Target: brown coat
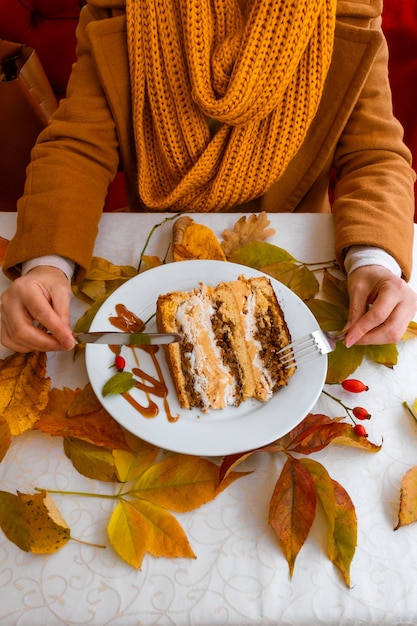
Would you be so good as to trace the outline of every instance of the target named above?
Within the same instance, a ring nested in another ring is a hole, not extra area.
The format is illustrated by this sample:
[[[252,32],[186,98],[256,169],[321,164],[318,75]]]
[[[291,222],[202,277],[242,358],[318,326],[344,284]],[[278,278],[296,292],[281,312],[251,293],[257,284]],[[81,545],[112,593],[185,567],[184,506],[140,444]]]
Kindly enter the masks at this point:
[[[413,191],[414,173],[411,168],[411,155],[402,142],[402,128],[393,117],[387,71],[387,47],[381,31],[381,0],[339,0],[334,53],[321,104],[304,144],[282,177],[257,201],[231,210],[265,210],[271,212],[329,212],[328,187],[331,169],[336,173],[335,199],[331,210],[334,214],[337,258],[342,264],[344,251],[351,245],[363,244],[381,247],[397,259],[407,280],[410,274],[414,206]],[[68,86],[68,96],[62,103],[49,127],[43,132],[33,153],[33,162],[29,168],[24,197],[19,201],[17,232],[9,246],[3,269],[10,278],[18,275],[20,263],[32,257],[55,253],[72,259],[77,263],[79,279],[89,264],[108,186],[121,162],[126,176],[130,210],[146,210],[137,196],[135,153],[130,112],[130,93],[126,37],[125,4],[124,0],[91,0],[81,13],[78,34],[78,59]]]

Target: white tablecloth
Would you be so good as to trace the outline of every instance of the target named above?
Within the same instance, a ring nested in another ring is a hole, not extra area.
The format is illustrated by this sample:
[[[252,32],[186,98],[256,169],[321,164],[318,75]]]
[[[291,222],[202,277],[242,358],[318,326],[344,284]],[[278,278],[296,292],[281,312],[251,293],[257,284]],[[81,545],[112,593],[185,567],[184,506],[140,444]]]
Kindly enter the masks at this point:
[[[332,446],[312,456],[326,467],[332,477],[343,485],[354,502],[358,519],[358,545],[351,569],[351,589],[347,588],[334,566],[327,560],[323,519],[318,515],[308,539],[297,558],[293,577],[290,581],[287,563],[267,520],[272,490],[284,461],[283,455],[256,455],[242,469],[256,469],[252,474],[240,479],[210,503],[193,512],[178,515],[198,559],[158,559],[146,555],[140,572],[122,562],[109,546],[104,550],[72,541],[55,555],[43,556],[22,552],[0,532],[0,626],[39,626],[84,625],[105,626],[160,626],[339,625],[417,625],[417,524],[393,530],[397,523],[401,480],[406,471],[417,464],[417,425],[401,405],[405,401],[412,405],[417,395],[417,342],[410,341],[400,346],[399,364],[392,370],[365,363],[356,374],[370,386],[365,403],[374,417],[366,424],[371,441],[384,444],[380,453],[372,454],[348,447]],[[82,477],[63,454],[62,440],[31,431],[15,439],[0,467],[0,489],[12,492],[32,493],[35,486],[53,489],[111,493],[115,487]],[[270,241],[285,248],[301,261],[312,262],[333,258],[331,217],[326,215],[270,215],[276,234]],[[104,214],[95,253],[115,263],[135,265],[152,225],[162,220],[160,215]],[[106,527],[113,506],[112,501],[54,494],[54,500],[71,529],[72,536],[87,542],[107,544]],[[48,357],[48,372],[55,387],[82,387],[88,381],[82,359],[73,362],[71,354],[55,354]],[[194,215],[195,220],[207,224],[220,236],[224,228],[231,228],[238,215]],[[171,224],[166,224],[152,239],[147,253],[164,256],[171,237]],[[11,238],[15,227],[15,214],[0,214],[0,236]],[[322,396],[313,412],[341,415],[333,403]],[[83,308],[74,302],[73,317],[75,321]],[[6,278],[0,277],[0,292],[8,285]],[[0,357],[9,354],[1,347]],[[416,290],[417,277],[414,273],[413,285]]]

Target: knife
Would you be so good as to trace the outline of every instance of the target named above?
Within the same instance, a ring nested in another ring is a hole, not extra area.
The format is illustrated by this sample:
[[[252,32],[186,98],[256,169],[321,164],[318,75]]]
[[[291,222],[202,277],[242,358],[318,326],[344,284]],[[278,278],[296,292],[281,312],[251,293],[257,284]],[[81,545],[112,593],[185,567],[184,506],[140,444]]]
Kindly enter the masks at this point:
[[[182,341],[182,336],[178,333],[135,333],[113,332],[91,332],[83,333],[75,332],[73,335],[78,344],[93,343],[97,344],[120,345],[128,345],[135,346],[167,344]]]

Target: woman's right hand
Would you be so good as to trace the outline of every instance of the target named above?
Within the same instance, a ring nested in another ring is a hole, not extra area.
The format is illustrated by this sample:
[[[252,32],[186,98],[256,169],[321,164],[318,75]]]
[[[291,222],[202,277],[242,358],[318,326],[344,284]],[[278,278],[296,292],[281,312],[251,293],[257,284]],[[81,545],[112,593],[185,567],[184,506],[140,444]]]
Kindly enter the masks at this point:
[[[71,350],[75,343],[69,323],[69,316],[71,296],[71,289],[68,279],[60,269],[48,266],[40,266],[33,269],[25,275],[15,280],[1,296],[1,342],[5,347],[18,352]]]

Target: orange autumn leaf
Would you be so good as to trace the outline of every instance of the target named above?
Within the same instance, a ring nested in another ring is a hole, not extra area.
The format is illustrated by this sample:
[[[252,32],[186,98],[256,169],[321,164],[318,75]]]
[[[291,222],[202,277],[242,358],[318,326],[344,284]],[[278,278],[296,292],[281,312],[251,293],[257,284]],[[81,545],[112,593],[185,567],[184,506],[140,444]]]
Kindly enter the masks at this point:
[[[86,441],[96,445],[113,449],[128,449],[123,430],[101,405],[96,397],[92,392],[89,384],[83,389],[72,390],[67,388],[61,389],[52,389],[49,395],[49,400],[47,406],[42,412],[36,425],[36,429],[54,436],[73,437]]]
[[[10,429],[8,423],[4,418],[0,417],[0,462],[4,458],[10,446],[11,442],[11,436]]]
[[[174,261],[179,261],[195,259],[221,260],[225,261],[226,257],[217,238],[211,229],[204,225],[195,223],[189,216],[182,216],[174,223],[173,232],[172,253]]]
[[[136,569],[140,569],[144,556],[148,553],[156,557],[175,558],[196,558],[183,529],[173,515],[153,503],[143,500],[139,500],[132,502],[122,500],[115,509],[110,519],[107,530],[110,542],[113,548],[122,559]]]
[[[331,478],[325,468],[319,463],[310,459],[301,459],[301,463],[310,471],[315,485],[316,493],[326,517],[328,529],[327,548],[329,558],[340,570],[348,587],[350,586],[350,566],[355,553],[357,542],[357,521],[354,506],[349,496],[342,486]]]
[[[44,491],[34,495],[18,493],[16,495],[0,490],[0,525],[7,538],[24,551],[40,554],[52,553],[56,552],[67,543],[70,538],[70,530],[66,523],[63,519],[50,496]]]
[[[8,247],[9,241],[9,240],[5,238],[0,236],[0,266],[2,266],[4,261],[5,256],[7,247]]]
[[[46,377],[46,355],[42,352],[24,353],[14,353],[0,362],[0,416],[8,423],[11,435],[16,436],[32,428],[38,419],[41,412],[47,404],[50,385],[50,379]]]
[[[234,225],[232,230],[225,230],[223,233],[223,240],[220,244],[227,258],[236,250],[249,243],[257,241],[262,241],[276,233],[274,229],[268,227],[270,222],[265,211],[258,214],[253,214],[248,217],[242,216]]]
[[[417,467],[411,467],[402,478],[400,496],[400,504],[398,518],[398,522],[394,530],[396,530],[403,526],[417,522]]]
[[[315,517],[316,505],[316,494],[313,480],[310,471],[298,460],[289,456],[278,479],[271,499],[269,513],[269,523],[282,543],[289,568],[291,578],[293,573],[296,558],[308,535]]]

